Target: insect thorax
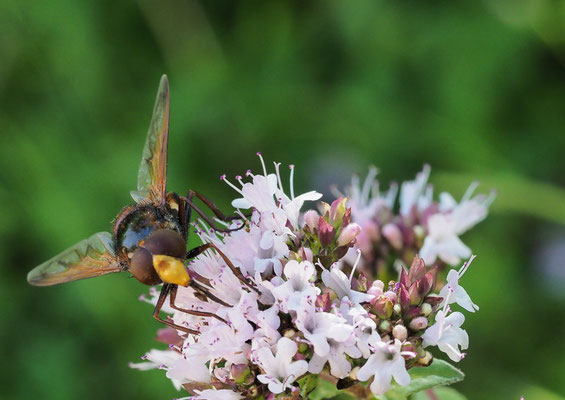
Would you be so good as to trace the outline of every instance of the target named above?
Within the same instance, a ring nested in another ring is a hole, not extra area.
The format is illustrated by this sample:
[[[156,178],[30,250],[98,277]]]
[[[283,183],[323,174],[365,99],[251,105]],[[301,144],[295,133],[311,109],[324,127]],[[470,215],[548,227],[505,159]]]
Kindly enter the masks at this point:
[[[114,237],[118,253],[125,252],[126,255],[130,255],[140,244],[146,238],[153,232],[158,229],[170,229],[182,234],[182,232],[176,211],[170,210],[166,206],[162,208],[151,205],[136,205],[125,208],[116,219],[114,227]]]

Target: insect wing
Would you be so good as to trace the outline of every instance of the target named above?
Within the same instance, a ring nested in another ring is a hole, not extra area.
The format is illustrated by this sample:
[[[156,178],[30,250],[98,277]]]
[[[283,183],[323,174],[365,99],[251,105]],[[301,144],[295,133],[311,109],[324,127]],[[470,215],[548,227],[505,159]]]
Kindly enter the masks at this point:
[[[30,271],[27,277],[29,283],[38,286],[48,286],[88,278],[100,276],[121,271],[120,265],[114,253],[111,233],[100,232],[80,242]]]
[[[162,206],[165,202],[167,173],[167,149],[169,125],[170,98],[169,93],[168,78],[164,74],[161,79],[151,122],[142,155],[142,158],[138,173],[137,190],[131,192],[132,198],[138,203],[147,202],[148,199],[155,204]]]

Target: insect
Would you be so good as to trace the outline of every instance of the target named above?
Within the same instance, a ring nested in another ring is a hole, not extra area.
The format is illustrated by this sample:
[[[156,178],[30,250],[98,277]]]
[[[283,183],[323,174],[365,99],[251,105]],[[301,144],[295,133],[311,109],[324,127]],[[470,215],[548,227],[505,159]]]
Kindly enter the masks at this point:
[[[137,190],[130,193],[136,204],[125,207],[114,220],[112,233],[106,232],[97,233],[73,246],[30,271],[27,277],[29,283],[38,286],[47,286],[124,271],[128,271],[140,282],[147,285],[163,284],[153,315],[155,319],[173,328],[196,335],[197,331],[161,318],[160,311],[168,295],[171,307],[190,314],[221,319],[215,314],[193,310],[186,310],[176,306],[175,301],[178,285],[192,287],[198,296],[205,300],[211,300],[224,305],[228,305],[208,291],[205,285],[192,278],[184,262],[209,249],[216,251],[239,279],[249,287],[249,283],[222,252],[213,244],[207,243],[187,251],[187,245],[192,209],[215,230],[221,232],[228,232],[245,227],[243,222],[236,228],[220,228],[194,203],[195,197],[203,202],[219,220],[230,221],[241,219],[240,215],[225,216],[211,201],[199,193],[192,190],[185,196],[166,191],[167,171],[167,145],[168,141],[170,100],[168,79],[164,74],[161,79],[152,117],[143,152],[137,180]]]

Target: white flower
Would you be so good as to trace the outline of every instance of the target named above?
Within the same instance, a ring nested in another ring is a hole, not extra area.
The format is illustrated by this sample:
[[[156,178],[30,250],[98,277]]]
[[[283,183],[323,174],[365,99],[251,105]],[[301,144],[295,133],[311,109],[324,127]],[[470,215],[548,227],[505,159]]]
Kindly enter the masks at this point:
[[[292,359],[297,352],[298,348],[295,342],[283,336],[277,343],[277,350],[274,356],[270,349],[266,347],[260,348],[257,352],[257,360],[260,366],[266,372],[257,377],[260,382],[267,384],[270,391],[275,394],[281,393],[288,388],[292,387],[292,383],[302,375],[307,372],[308,367],[308,363],[303,360],[292,362]]]
[[[352,290],[351,287],[351,281],[354,270],[352,272],[350,277],[348,278],[346,274],[337,267],[337,265],[333,265],[330,270],[324,270],[322,273],[322,279],[325,285],[335,291],[339,298],[348,297],[349,300],[357,304],[359,303],[368,302],[374,298],[375,296]]]
[[[467,332],[460,328],[465,319],[464,315],[459,312],[454,312],[447,316],[446,315],[449,311],[448,306],[436,314],[436,322],[432,326],[428,328],[422,336],[424,347],[431,346],[438,346],[440,350],[447,354],[451,360],[458,362],[466,355],[460,351],[459,347],[463,350],[468,349],[469,339]]]
[[[356,374],[359,381],[368,381],[373,375],[374,379],[370,386],[371,391],[377,395],[383,394],[390,388],[392,377],[400,385],[404,386],[410,383],[410,377],[407,372],[403,355],[408,354],[413,355],[410,353],[401,351],[401,342],[397,339],[392,343],[379,342],[374,346],[374,352]]]
[[[408,216],[415,207],[420,210],[426,207],[431,201],[430,197],[432,193],[430,188],[425,192],[431,169],[429,165],[425,165],[422,171],[416,175],[415,181],[406,181],[402,183],[400,191],[400,214],[403,216]]]
[[[357,358],[361,357],[361,352],[355,345],[355,340],[352,338],[346,342],[340,342],[330,339],[328,340],[330,351],[324,356],[314,354],[309,364],[309,372],[317,374],[321,372],[326,362],[329,362],[331,375],[341,379],[349,375],[351,368],[351,363],[347,360],[346,355],[348,355],[353,358]]]
[[[474,312],[480,308],[477,305],[473,303],[470,297],[464,288],[459,285],[459,280],[467,270],[472,261],[474,260],[475,256],[472,256],[461,268],[459,271],[452,269],[449,272],[447,276],[447,284],[440,290],[439,296],[445,299],[443,303],[444,305],[448,300],[448,304],[456,303],[465,309],[470,312]]]
[[[430,216],[427,222],[428,234],[420,251],[420,255],[428,265],[433,264],[438,257],[442,260],[451,265],[458,264],[462,258],[468,258],[471,254],[471,250],[460,240],[459,236],[486,217],[489,206],[494,199],[494,192],[488,196],[480,195],[471,198],[472,193],[477,184],[473,184],[466,192],[462,199],[461,203],[457,204],[450,194],[444,193],[440,194],[440,209],[442,212]]]
[[[295,324],[303,334],[305,339],[312,343],[315,353],[324,358],[330,351],[329,339],[342,342],[350,338],[353,332],[353,327],[347,323],[345,319],[334,314],[325,312],[316,312],[312,305],[306,303],[297,313]]]
[[[316,272],[313,264],[307,261],[299,262],[292,260],[285,265],[283,274],[288,279],[279,286],[272,286],[271,291],[275,297],[279,302],[281,310],[288,313],[288,310],[297,310],[303,301],[309,301],[313,303],[320,292],[320,289],[315,287],[310,281]]]
[[[140,370],[161,369],[168,371],[170,367],[174,365],[177,361],[182,359],[182,355],[178,352],[173,350],[160,350],[152,349],[141,358],[147,361],[140,363],[129,363],[129,367]],[[183,383],[189,382],[189,379],[178,379],[168,376],[177,390],[181,389]]]

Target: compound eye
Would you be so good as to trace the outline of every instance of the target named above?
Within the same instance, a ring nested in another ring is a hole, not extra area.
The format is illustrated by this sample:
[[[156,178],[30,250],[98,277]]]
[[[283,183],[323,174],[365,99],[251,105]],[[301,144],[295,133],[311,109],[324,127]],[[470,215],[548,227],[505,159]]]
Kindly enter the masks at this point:
[[[142,283],[151,286],[162,283],[162,281],[158,275],[153,265],[153,258],[150,252],[144,248],[138,247],[134,252],[130,264],[130,271],[135,278]]]
[[[168,229],[159,229],[150,234],[143,242],[142,246],[154,255],[165,255],[181,259],[186,258],[186,244],[184,238],[178,232]]]

